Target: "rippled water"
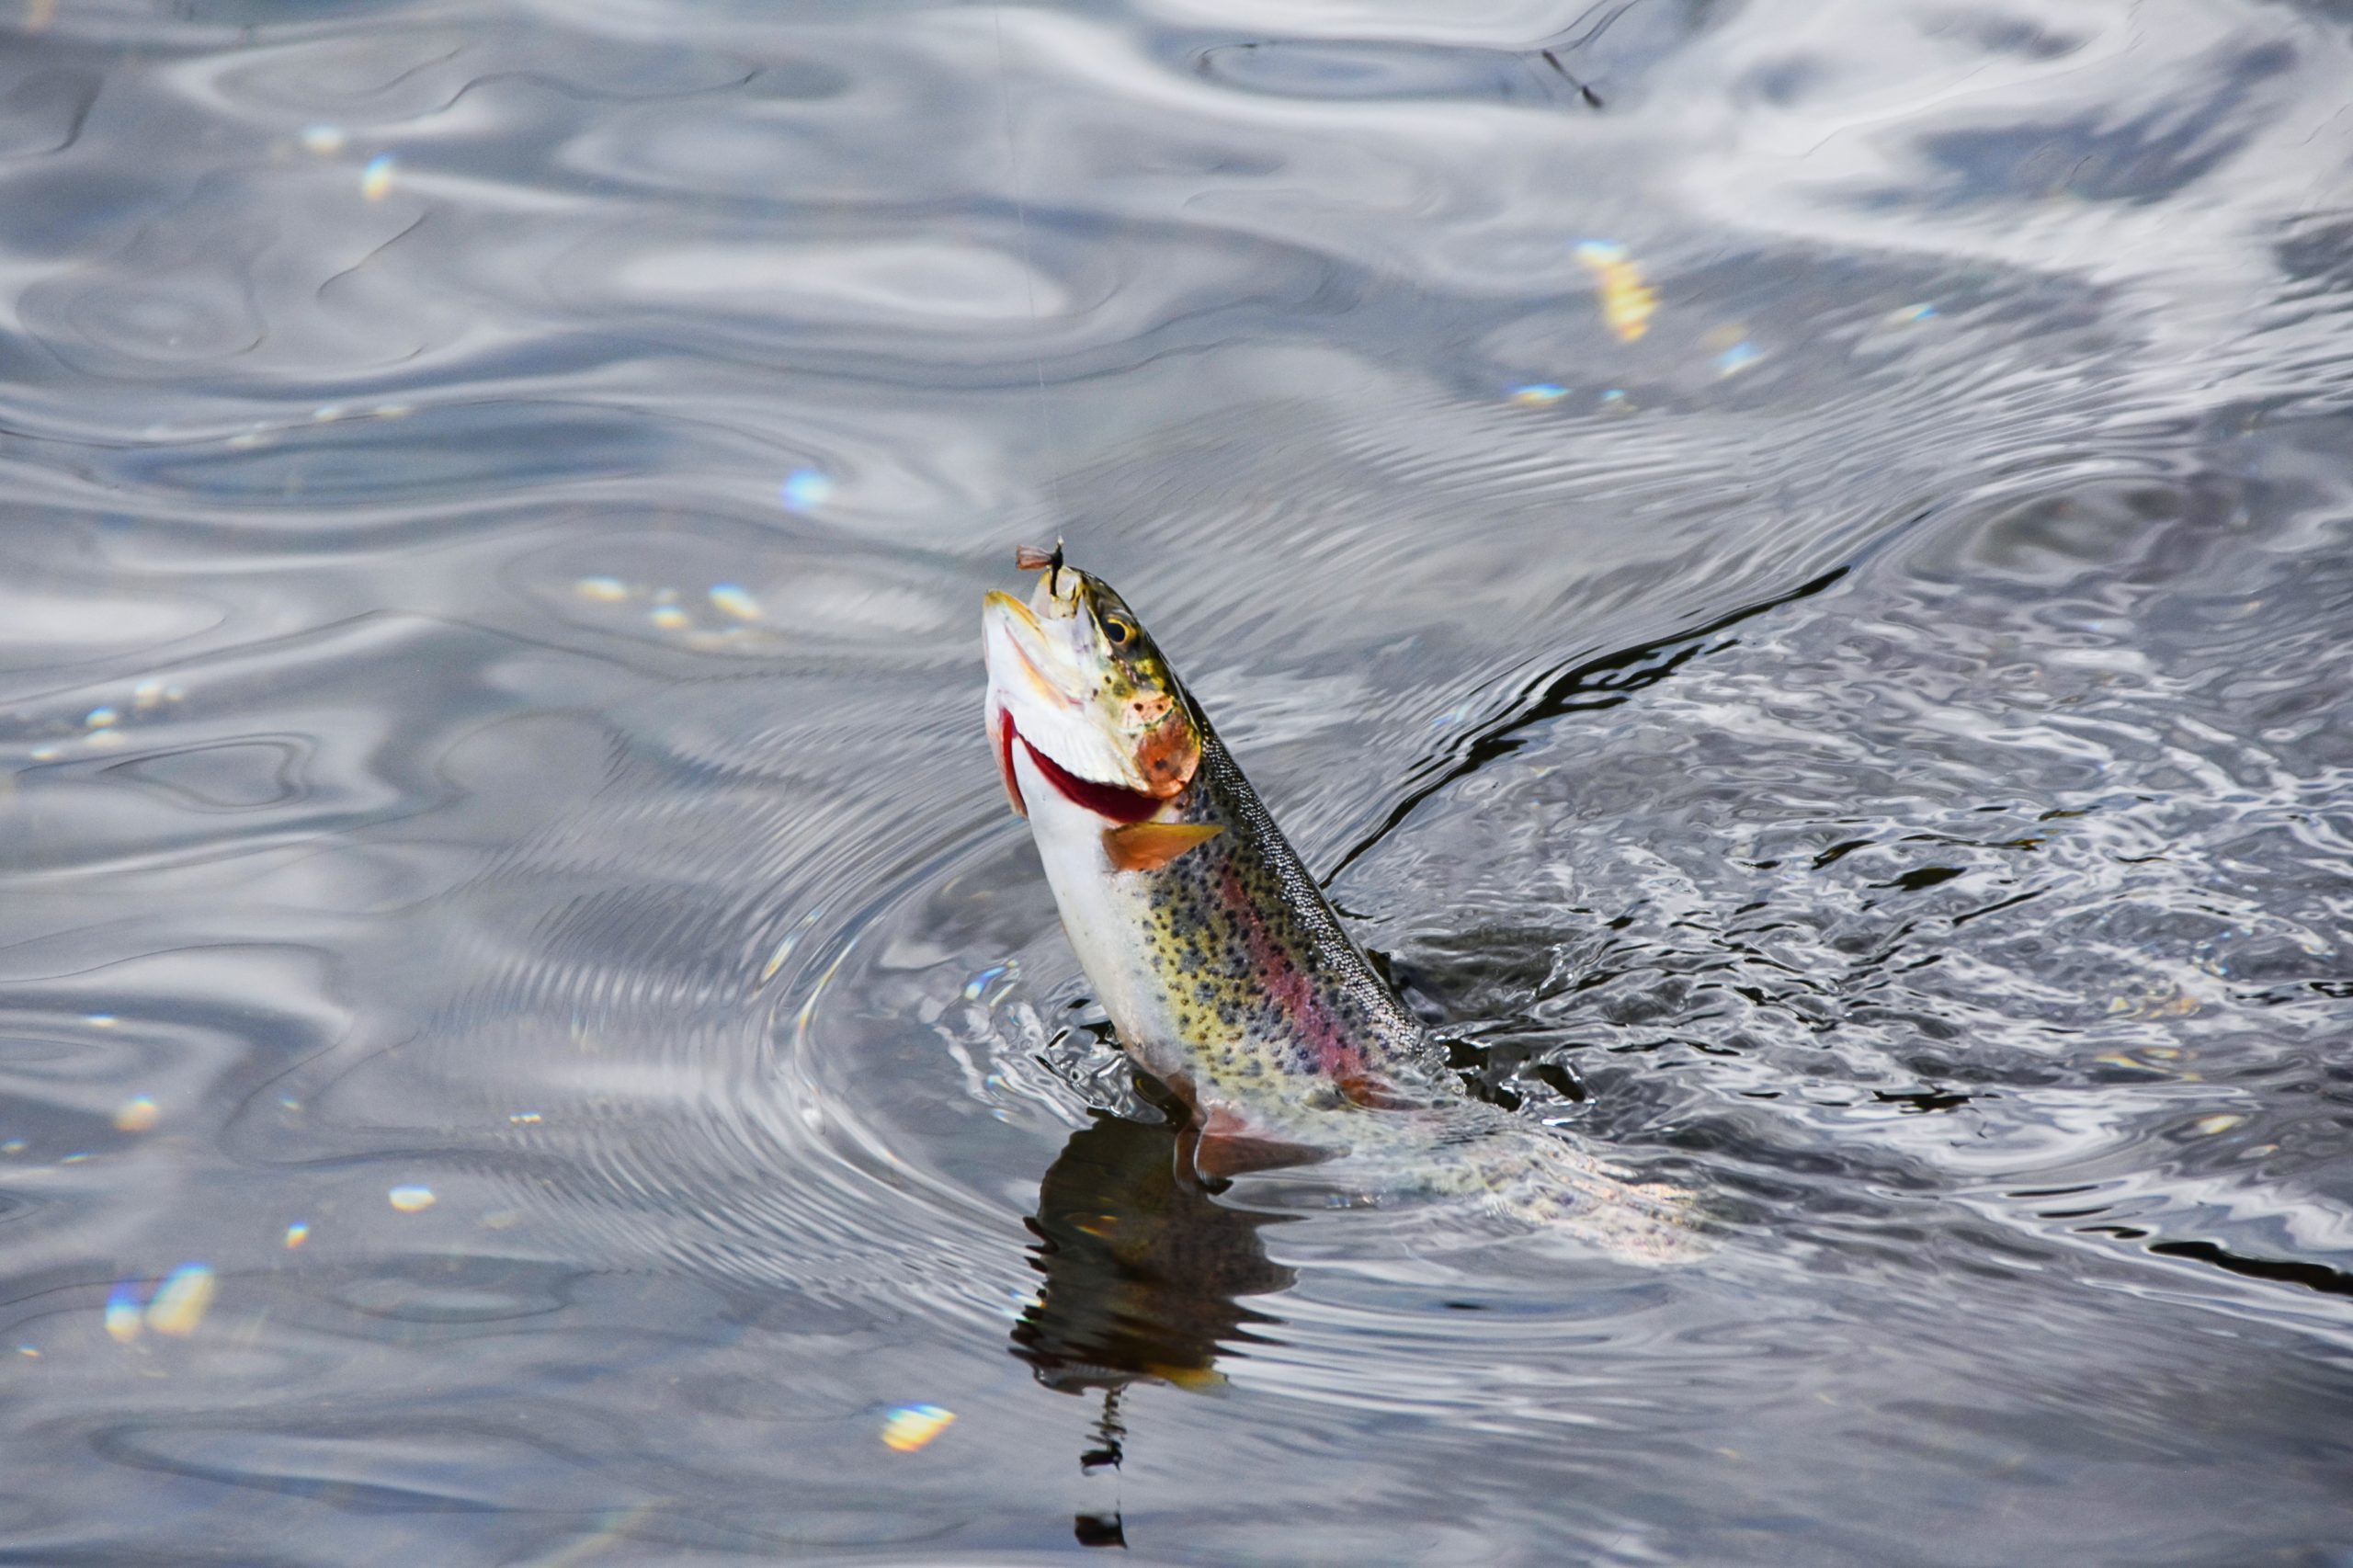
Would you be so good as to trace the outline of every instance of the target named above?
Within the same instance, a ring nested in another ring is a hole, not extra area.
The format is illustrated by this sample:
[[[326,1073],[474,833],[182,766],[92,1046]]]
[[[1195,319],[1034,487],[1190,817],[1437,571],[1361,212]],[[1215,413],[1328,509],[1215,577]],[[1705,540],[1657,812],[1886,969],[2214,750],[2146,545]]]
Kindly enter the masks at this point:
[[[1560,5],[1142,0],[1128,6],[20,1],[0,55],[0,629],[6,901],[0,903],[0,1560],[31,1562],[1027,1562],[1115,1544],[1163,1563],[2331,1563],[2353,1561],[2353,35],[2344,6],[2225,0]],[[980,738],[976,607],[1019,540],[1062,532],[1148,617],[1285,824],[1483,1093],[1707,1198],[1718,1249],[1665,1271],[1190,1189],[1107,1042]]]

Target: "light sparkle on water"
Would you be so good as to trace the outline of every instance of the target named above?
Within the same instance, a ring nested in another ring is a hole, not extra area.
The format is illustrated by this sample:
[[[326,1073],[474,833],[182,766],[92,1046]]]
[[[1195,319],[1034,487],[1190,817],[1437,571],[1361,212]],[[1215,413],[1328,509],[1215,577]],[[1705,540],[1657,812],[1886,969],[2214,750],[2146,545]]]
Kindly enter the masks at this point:
[[[1623,244],[1596,240],[1579,244],[1574,256],[1593,274],[1604,321],[1621,342],[1631,342],[1644,335],[1659,300]]]
[[[212,1269],[199,1262],[182,1265],[165,1278],[145,1312],[145,1323],[155,1334],[182,1338],[193,1334],[209,1309],[217,1290],[217,1277]]]
[[[1746,368],[1762,357],[1761,352],[1752,344],[1745,340],[1725,348],[1718,357],[1716,360],[1719,377],[1729,377]]]
[[[789,511],[804,512],[823,505],[831,497],[834,488],[833,481],[820,471],[804,467],[792,472],[782,484],[780,494],[781,502]]]
[[[360,190],[364,199],[373,202],[381,199],[390,193],[393,183],[395,162],[393,154],[379,153],[366,165],[362,174]]]
[[[105,1308],[104,1322],[106,1332],[119,1343],[128,1345],[138,1337],[142,1325],[142,1314],[138,1286],[134,1281],[121,1280],[113,1287]]]
[[[953,1412],[933,1404],[911,1404],[897,1407],[889,1412],[883,1423],[882,1438],[886,1446],[898,1452],[913,1452],[921,1449],[938,1437],[957,1417]]]
[[[1018,972],[1018,964],[1011,960],[1002,963],[989,966],[977,972],[964,986],[962,994],[967,1001],[982,1000],[999,981]]]
[[[748,590],[735,584],[720,584],[712,586],[707,593],[710,602],[722,612],[736,619],[748,621],[760,619],[761,608],[757,598]]]
[[[389,1202],[397,1210],[404,1213],[420,1212],[433,1206],[438,1199],[429,1187],[419,1185],[404,1185],[392,1187],[388,1194]]]

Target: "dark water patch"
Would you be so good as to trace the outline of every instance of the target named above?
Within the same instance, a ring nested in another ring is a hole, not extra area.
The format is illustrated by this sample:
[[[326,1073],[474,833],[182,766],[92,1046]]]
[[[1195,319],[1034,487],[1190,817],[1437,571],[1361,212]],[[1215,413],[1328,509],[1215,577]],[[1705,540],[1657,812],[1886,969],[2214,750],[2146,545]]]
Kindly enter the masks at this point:
[[[2264,82],[2290,68],[2295,52],[2284,46],[2264,46],[2214,62],[2200,97],[2159,108],[2120,124],[2096,120],[2022,125],[2006,130],[1960,133],[1929,141],[1927,152],[1949,171],[1943,199],[1956,201],[2057,194],[2090,200],[2156,201],[2211,173],[2245,147],[2246,134],[2235,129],[2244,119],[2231,112]]]
[[[1414,770],[1417,776],[1379,829],[1349,847],[1324,880],[1332,881],[1409,815],[1416,804],[1495,760],[1519,750],[1518,731],[1576,710],[1612,706],[1629,694],[1671,676],[1683,662],[1702,653],[1705,640],[1752,617],[1823,591],[1844,574],[1837,570],[1760,604],[1743,608],[1671,641],[1617,652],[1539,678],[1499,713],[1448,744],[1445,755],[1425,760]]]
[[[2100,5],[2056,17],[1988,5],[1253,9],[1201,0],[1075,10],[909,6],[22,6],[0,89],[0,455],[17,525],[0,539],[0,1312],[10,1560],[496,1562],[654,1557],[926,1563],[1069,1560],[1115,1541],[1142,1562],[2204,1562],[2307,1558],[2341,1534],[2348,1204],[2342,1036],[2349,665],[2346,37],[2308,6]],[[1695,1269],[1638,1270],[1538,1238],[1189,1187],[1092,1003],[980,738],[972,613],[1016,541],[1054,537],[1125,591],[1476,1092],[1633,1174],[1694,1190],[1716,1249]],[[192,1266],[215,1290],[188,1335],[129,1301]]]
[[[32,74],[14,83],[0,99],[0,158],[36,157],[63,152],[74,143],[98,90],[101,78],[91,73],[63,70]]]
[[[2240,1256],[2208,1242],[2153,1242],[2147,1249],[2154,1256],[2193,1259],[2246,1278],[2293,1284],[2318,1292],[2334,1295],[2353,1295],[2353,1273],[2316,1263]]]

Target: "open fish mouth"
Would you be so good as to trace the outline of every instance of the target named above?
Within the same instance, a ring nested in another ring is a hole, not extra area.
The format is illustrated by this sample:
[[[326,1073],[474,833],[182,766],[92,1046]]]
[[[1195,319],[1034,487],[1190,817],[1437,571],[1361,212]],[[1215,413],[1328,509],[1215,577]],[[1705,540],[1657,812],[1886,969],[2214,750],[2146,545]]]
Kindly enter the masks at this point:
[[[1048,778],[1082,804],[1120,820],[1139,820],[1129,802],[1118,812],[1102,812],[1102,803],[1131,793],[1159,802],[1131,746],[1100,724],[1090,701],[1100,684],[1093,626],[1075,604],[1049,603],[1047,616],[1004,592],[985,596],[984,650],[989,676],[988,724],[1010,796],[1026,814],[1010,760],[1015,744],[1026,744]],[[1073,791],[1067,784],[1097,787],[1096,791]],[[1086,797],[1109,790],[1102,801]]]
[[[1010,710],[992,710],[991,733],[1007,792],[1017,813],[1028,816],[1028,807],[1014,763],[1014,747],[1022,747],[1040,774],[1065,799],[1106,819],[1121,824],[1142,823],[1157,814],[1168,803],[1159,795],[1117,784],[1099,783],[1072,774],[1023,735]]]
[[[1075,706],[1084,699],[1085,676],[1031,608],[1004,591],[990,591],[984,598],[984,637],[986,658],[993,688],[999,687],[1003,673],[1017,672],[1040,700]]]

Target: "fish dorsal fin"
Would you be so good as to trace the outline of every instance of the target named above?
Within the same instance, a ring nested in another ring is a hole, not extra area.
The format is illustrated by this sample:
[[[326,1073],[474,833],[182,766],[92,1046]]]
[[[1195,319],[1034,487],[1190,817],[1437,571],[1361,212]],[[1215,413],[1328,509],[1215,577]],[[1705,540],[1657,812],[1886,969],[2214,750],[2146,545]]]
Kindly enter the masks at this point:
[[[1125,871],[1154,870],[1163,869],[1179,857],[1223,831],[1220,824],[1176,824],[1142,822],[1108,829],[1102,834],[1103,846],[1114,869]]]

